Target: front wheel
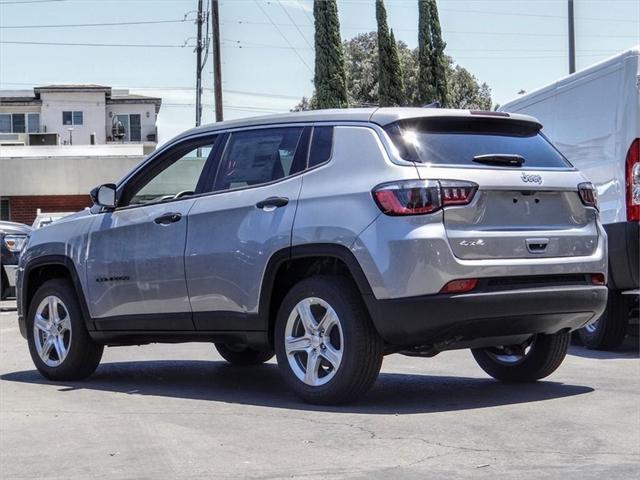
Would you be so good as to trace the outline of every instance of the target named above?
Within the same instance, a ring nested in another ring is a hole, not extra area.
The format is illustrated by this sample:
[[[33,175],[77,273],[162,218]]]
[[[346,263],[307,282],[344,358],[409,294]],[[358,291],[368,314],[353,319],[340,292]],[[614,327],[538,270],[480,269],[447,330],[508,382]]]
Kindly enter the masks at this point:
[[[370,319],[358,289],[346,278],[335,276],[316,276],[302,280],[291,289],[282,302],[277,318],[274,338],[278,363],[287,384],[306,402],[321,404],[339,404],[353,401],[365,393],[375,381],[381,368],[383,344]]]
[[[472,349],[472,353],[479,366],[492,377],[505,382],[529,382],[538,380],[548,376],[560,366],[566,355],[570,340],[570,333],[562,333],[553,335],[535,335],[528,343],[521,345],[506,346],[478,349]]]
[[[75,290],[69,282],[62,279],[53,279],[45,282],[38,289],[30,302],[27,319],[27,336],[30,353],[35,366],[44,377],[53,380],[81,380],[92,374],[99,364],[103,351],[103,346],[95,343],[90,337],[85,325]]]

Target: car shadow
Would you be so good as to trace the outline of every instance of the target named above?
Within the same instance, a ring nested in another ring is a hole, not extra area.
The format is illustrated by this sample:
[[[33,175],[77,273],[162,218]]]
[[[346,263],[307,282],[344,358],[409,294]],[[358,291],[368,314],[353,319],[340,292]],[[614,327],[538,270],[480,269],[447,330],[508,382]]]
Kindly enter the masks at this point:
[[[627,358],[640,358],[640,345],[638,336],[628,335],[623,344],[618,348],[612,351],[592,350],[586,348],[580,345],[572,345],[569,350],[568,354],[585,358],[600,359],[605,360]]]
[[[340,406],[321,406],[305,404],[287,389],[275,364],[267,364],[255,367],[235,367],[220,361],[145,361],[137,362],[105,363],[87,380],[80,382],[54,382],[46,380],[35,370],[8,373],[0,377],[3,381],[36,384],[59,385],[61,391],[90,390],[211,401],[300,410],[372,414],[395,414],[429,413],[475,409],[547,400],[584,394],[594,391],[591,387],[548,381],[526,384],[508,385],[491,379],[390,373],[381,373],[372,390],[362,399],[352,405]]]

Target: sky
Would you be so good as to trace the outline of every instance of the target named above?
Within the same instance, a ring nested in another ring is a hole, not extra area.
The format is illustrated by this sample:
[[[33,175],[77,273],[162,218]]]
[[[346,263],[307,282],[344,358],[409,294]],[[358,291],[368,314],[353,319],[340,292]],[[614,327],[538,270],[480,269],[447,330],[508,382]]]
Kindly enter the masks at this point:
[[[25,89],[55,83],[93,83],[129,89],[134,93],[163,97],[163,103],[158,120],[160,143],[195,125],[195,12],[198,0],[0,0],[0,89]],[[568,75],[567,0],[438,0],[443,36],[447,44],[446,53],[491,88],[493,103],[503,103],[515,97],[520,90],[530,91]],[[220,0],[224,119],[289,111],[303,96],[311,96],[314,64],[312,0]],[[575,0],[577,70],[581,69],[640,43],[640,0]],[[342,39],[376,29],[374,0],[338,0]],[[397,38],[413,48],[417,46],[417,0],[386,0],[389,24]],[[210,57],[203,73],[204,97],[203,124],[214,120],[212,62]],[[104,25],[110,23],[163,21],[163,23]]]

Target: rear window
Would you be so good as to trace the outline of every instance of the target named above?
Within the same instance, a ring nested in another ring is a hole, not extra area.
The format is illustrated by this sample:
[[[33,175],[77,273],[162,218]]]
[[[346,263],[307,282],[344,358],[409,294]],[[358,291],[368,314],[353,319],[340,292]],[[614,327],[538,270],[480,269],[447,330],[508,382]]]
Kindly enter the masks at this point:
[[[407,160],[422,163],[444,165],[467,165],[482,166],[474,161],[474,157],[493,154],[518,155],[524,158],[523,168],[541,167],[546,168],[566,168],[571,167],[570,163],[561,155],[539,131],[537,125],[527,122],[499,119],[453,118],[425,118],[398,121],[385,128],[403,158]]]

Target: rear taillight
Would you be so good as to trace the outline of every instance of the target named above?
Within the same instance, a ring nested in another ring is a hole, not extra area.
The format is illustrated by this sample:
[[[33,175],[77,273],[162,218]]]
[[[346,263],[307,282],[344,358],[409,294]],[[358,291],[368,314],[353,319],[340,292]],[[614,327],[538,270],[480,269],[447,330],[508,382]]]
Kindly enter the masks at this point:
[[[578,192],[582,202],[585,206],[592,207],[598,209],[598,198],[597,191],[594,185],[590,182],[586,182],[578,184]]]
[[[626,159],[626,195],[627,221],[640,221],[640,138],[636,138],[632,143],[628,151]]]
[[[597,285],[601,286],[606,285],[606,280],[605,275],[601,273],[596,273],[598,274],[592,274],[591,277],[591,281],[593,285]]]
[[[377,204],[384,214],[393,216],[420,215],[434,212],[446,206],[461,205],[470,203],[478,187],[475,183],[466,181],[444,180],[411,180],[382,184],[376,187],[372,193]]]
[[[470,279],[466,279],[454,280],[449,282],[441,289],[440,293],[461,293],[468,292],[474,289],[477,285],[479,279],[472,278]]]

